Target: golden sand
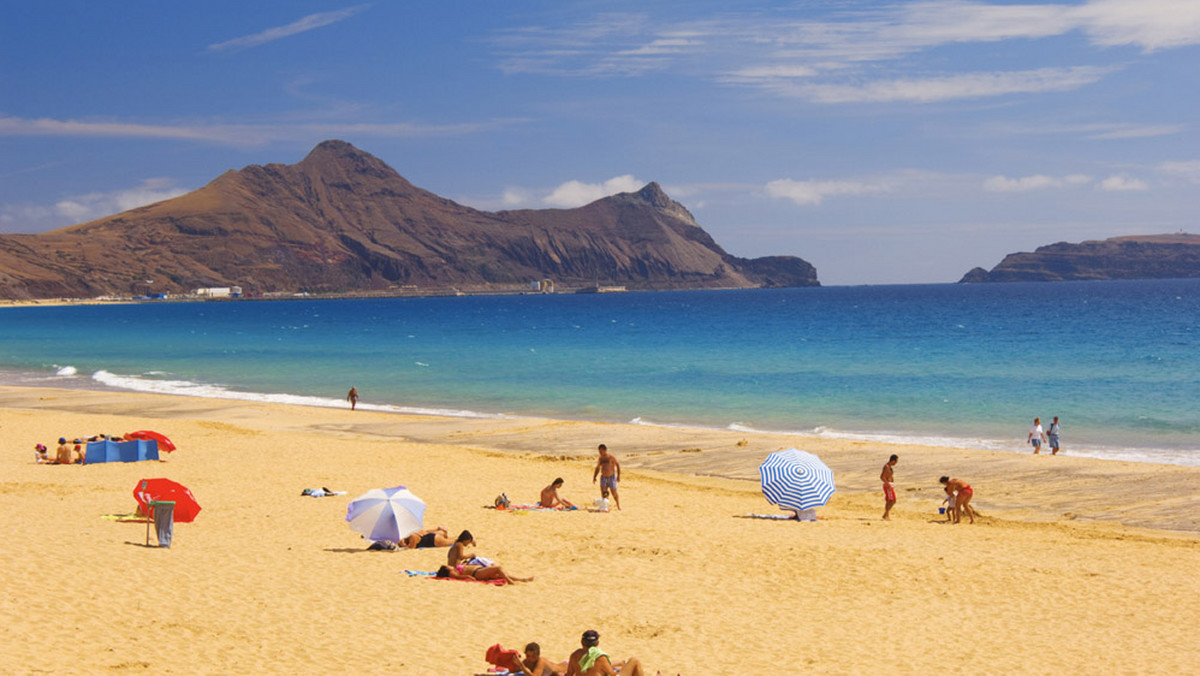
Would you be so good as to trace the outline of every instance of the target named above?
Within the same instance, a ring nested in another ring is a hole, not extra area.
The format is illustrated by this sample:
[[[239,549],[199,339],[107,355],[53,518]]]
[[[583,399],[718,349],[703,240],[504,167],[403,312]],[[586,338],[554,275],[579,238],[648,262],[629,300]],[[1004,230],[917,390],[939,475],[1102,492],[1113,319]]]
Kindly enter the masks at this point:
[[[1200,673],[1200,658],[1191,629],[1200,626],[1200,469],[956,449],[535,419],[467,420],[133,394],[0,387],[0,429],[7,446],[0,465],[0,576],[0,665],[6,673],[111,673],[188,674],[315,673],[473,674],[485,672],[484,651],[495,642],[514,649],[536,640],[550,659],[565,659],[586,628],[600,631],[602,647],[617,659],[636,654],[654,672],[675,674]],[[344,521],[347,501],[369,489],[404,484],[427,501],[426,524],[474,531],[480,552],[534,582],[509,587],[408,577],[403,570],[434,570],[445,558],[445,549],[371,553]],[[749,513],[774,513],[758,489],[757,465],[769,452],[790,445],[817,452],[837,473],[838,491],[815,524],[738,518]],[[33,463],[33,443],[149,428],[168,434],[181,449],[158,462],[42,467]],[[132,491],[138,479],[162,476],[188,485],[204,508],[194,523],[176,525],[172,548],[145,547],[145,525],[101,518],[134,510]],[[499,512],[489,507],[498,492],[527,503],[557,475],[565,479],[562,496],[590,507],[595,445],[605,442],[622,462],[622,512]],[[947,525],[938,515],[941,473],[973,483],[981,516],[976,524]],[[899,499],[891,522],[882,522],[878,470],[894,451]],[[299,495],[306,486],[348,491],[350,495],[315,499]]]

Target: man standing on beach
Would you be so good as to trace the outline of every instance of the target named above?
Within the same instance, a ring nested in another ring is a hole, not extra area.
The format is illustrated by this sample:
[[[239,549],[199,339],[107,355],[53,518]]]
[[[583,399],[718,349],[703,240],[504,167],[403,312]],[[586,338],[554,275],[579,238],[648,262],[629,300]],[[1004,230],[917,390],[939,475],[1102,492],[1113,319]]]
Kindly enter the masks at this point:
[[[599,458],[593,474],[593,483],[600,477],[601,498],[606,498],[609,492],[611,492],[616,508],[620,510],[619,496],[617,487],[620,479],[620,466],[616,457],[610,454],[605,444],[600,444],[598,448]]]
[[[1055,416],[1052,423],[1047,431],[1048,444],[1052,452],[1052,455],[1056,455],[1060,451],[1059,433],[1060,435],[1059,417]]]
[[[357,402],[359,398],[356,388],[352,386],[349,391],[346,398],[351,404],[352,410],[355,410]]]
[[[888,462],[883,466],[880,478],[883,485],[883,490],[885,498],[885,511],[883,515],[883,520],[890,520],[890,512],[896,501],[896,496],[894,486],[894,476],[893,469],[898,461],[898,455],[892,454]]]

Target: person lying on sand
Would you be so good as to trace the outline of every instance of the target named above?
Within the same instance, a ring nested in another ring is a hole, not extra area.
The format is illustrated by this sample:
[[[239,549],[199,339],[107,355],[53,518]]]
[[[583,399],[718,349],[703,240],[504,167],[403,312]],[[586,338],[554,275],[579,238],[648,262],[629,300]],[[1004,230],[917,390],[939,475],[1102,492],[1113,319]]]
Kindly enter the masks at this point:
[[[525,656],[520,661],[523,672],[528,676],[560,676],[567,668],[567,662],[552,663],[541,655],[539,643],[531,642],[524,648]]]
[[[443,547],[448,547],[454,544],[455,540],[449,538],[447,530],[440,526],[433,529],[429,529],[421,530],[404,538],[398,543],[400,547],[411,549]]]
[[[574,651],[569,658],[565,676],[644,676],[645,672],[640,662],[636,657],[632,657],[617,665],[613,665],[606,654],[598,647],[599,635],[595,630],[588,630],[583,633],[581,640],[582,647]]]
[[[516,582],[527,582],[532,581],[533,577],[522,578],[509,575],[499,566],[483,566],[472,564],[461,564],[457,566],[440,566],[434,577],[464,580],[474,580],[485,581],[502,580],[507,584],[512,584]]]
[[[560,477],[555,479],[551,484],[543,489],[540,494],[539,506],[546,508],[565,508],[569,509],[575,507],[572,503],[560,497],[557,492],[560,487],[564,484],[564,480]]]

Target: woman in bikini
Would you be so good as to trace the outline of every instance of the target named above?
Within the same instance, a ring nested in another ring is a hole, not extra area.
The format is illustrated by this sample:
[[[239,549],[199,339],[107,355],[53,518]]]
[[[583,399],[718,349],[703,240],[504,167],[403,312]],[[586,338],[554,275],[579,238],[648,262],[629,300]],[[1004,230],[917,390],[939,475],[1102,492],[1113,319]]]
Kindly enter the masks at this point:
[[[424,548],[445,547],[451,546],[454,542],[449,536],[445,528],[439,526],[438,528],[422,530],[407,537],[402,539],[399,543],[400,547],[412,549]]]
[[[483,566],[472,564],[461,564],[457,566],[441,566],[435,574],[436,578],[447,578],[463,580],[473,580],[486,581],[501,580],[508,585],[517,582],[527,582],[532,581],[533,577],[522,578],[509,575],[499,566]]]
[[[469,530],[464,530],[460,534],[450,546],[448,554],[448,565],[453,567],[471,558],[466,552],[466,547],[476,545],[472,535]]]
[[[975,514],[973,508],[969,504],[973,496],[973,490],[970,485],[956,478],[951,478],[946,476],[942,476],[939,481],[949,490],[953,490],[956,495],[954,503],[955,523],[959,522],[961,518],[961,514],[965,511],[970,519],[970,523],[974,524],[974,518]]]

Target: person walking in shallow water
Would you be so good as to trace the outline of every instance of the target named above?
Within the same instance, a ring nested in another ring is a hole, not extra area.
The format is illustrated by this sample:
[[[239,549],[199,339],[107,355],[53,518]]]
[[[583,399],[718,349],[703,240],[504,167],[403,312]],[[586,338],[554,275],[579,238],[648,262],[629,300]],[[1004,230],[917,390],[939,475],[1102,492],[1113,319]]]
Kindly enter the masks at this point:
[[[894,474],[893,469],[898,461],[898,455],[892,454],[889,459],[882,469],[880,478],[883,485],[883,490],[885,498],[885,510],[882,517],[883,520],[890,520],[890,512],[896,501],[896,497],[894,485]]]
[[[1053,455],[1057,455],[1060,449],[1060,445],[1059,436],[1060,432],[1059,417],[1055,415],[1052,423],[1047,431],[1048,444]]]
[[[346,398],[351,404],[352,410],[355,410],[357,402],[359,398],[356,388],[352,386],[347,394]]]
[[[1035,417],[1033,425],[1027,438],[1027,443],[1032,444],[1034,449],[1033,454],[1040,454],[1040,448],[1042,444],[1046,439],[1043,429],[1040,422],[1040,418]]]

